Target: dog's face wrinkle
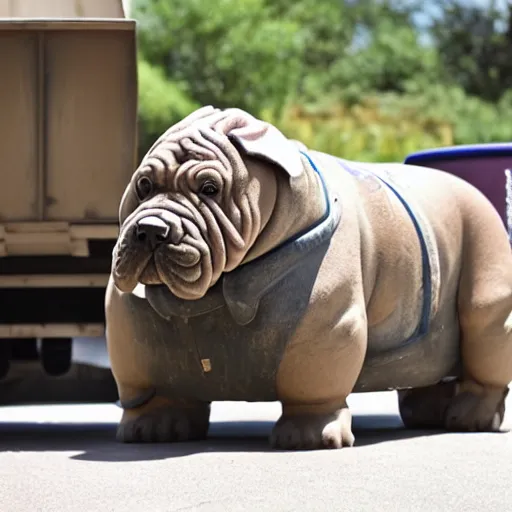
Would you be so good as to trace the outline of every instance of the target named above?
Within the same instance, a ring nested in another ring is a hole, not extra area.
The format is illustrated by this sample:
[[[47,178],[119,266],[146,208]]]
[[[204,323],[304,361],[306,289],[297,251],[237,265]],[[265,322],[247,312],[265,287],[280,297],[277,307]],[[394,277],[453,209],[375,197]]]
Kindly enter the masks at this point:
[[[192,183],[192,175],[208,167],[218,173],[223,185],[223,197],[227,198],[233,195],[232,186],[235,185],[239,188],[245,185],[244,175],[246,170],[241,158],[231,145],[226,136],[199,127],[194,129],[188,129],[176,142],[170,141],[162,141],[154,151],[146,156],[141,167],[151,169],[151,177],[155,182],[156,187],[161,186],[163,190],[172,190],[187,193],[180,182],[184,180],[189,187]],[[186,147],[190,147],[193,151],[187,151]],[[187,141],[182,145],[182,138]]]
[[[239,189],[246,189],[248,174],[247,169],[239,153],[235,148],[226,135],[213,131],[206,131],[201,132],[203,137],[215,147],[216,156],[218,153],[218,158],[221,163],[223,168],[230,169],[231,175],[232,176],[231,183]]]
[[[225,239],[238,249],[242,250],[245,245],[242,235],[221,207],[214,201],[209,201],[208,203],[209,209],[220,227],[225,229],[221,229]]]
[[[219,145],[219,141],[223,139],[214,132],[200,129],[199,132],[201,138],[201,142],[208,148],[211,150],[214,156],[214,160],[218,161],[222,169],[228,169],[230,165],[231,161],[229,156],[223,149],[222,145]]]
[[[202,146],[195,141],[194,139],[190,138],[184,138],[180,143],[185,152],[186,158],[191,159],[198,161],[210,160],[214,160],[216,156],[211,147],[210,148],[203,144]]]
[[[218,222],[214,213],[203,204],[199,211],[205,223],[204,237],[210,249],[210,256],[212,260],[213,276],[213,281],[216,282],[224,270],[226,265],[227,257],[227,246],[225,238],[225,234]]]

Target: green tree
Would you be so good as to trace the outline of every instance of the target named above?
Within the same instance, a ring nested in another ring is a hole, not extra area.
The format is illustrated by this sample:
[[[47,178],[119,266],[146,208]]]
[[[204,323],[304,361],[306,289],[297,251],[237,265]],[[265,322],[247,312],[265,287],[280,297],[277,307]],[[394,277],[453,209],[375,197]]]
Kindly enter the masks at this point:
[[[422,3],[409,0],[324,0],[320,2],[313,0],[303,0],[292,2],[285,0],[267,0],[279,17],[296,21],[300,26],[303,49],[301,84],[302,100],[324,103],[340,98],[358,100],[368,92],[379,91],[404,91],[406,81],[413,79],[420,80],[427,76],[430,81],[433,75],[437,76],[437,61],[435,53],[421,44],[412,19]]]
[[[134,4],[134,14],[139,22],[139,47],[144,58],[151,64],[162,68],[167,78],[182,84],[186,93],[200,104],[213,104],[219,107],[238,106],[256,114],[262,108],[279,108],[286,103],[291,91],[296,90],[300,67],[302,46],[297,24],[287,19],[276,19],[264,0],[186,0],[140,0]]]
[[[491,0],[486,4],[469,0],[438,0],[439,14],[434,17],[430,30],[435,47],[440,57],[444,71],[443,81],[461,86],[467,93],[492,102],[498,101],[506,90],[512,87],[512,3],[505,8],[504,3]]]
[[[138,117],[139,123],[139,154],[141,158],[160,134],[166,130],[170,125],[177,122],[201,105],[194,101],[186,94],[186,87],[177,83],[166,79],[163,69],[154,65],[150,64],[141,57],[138,62],[139,113]]]

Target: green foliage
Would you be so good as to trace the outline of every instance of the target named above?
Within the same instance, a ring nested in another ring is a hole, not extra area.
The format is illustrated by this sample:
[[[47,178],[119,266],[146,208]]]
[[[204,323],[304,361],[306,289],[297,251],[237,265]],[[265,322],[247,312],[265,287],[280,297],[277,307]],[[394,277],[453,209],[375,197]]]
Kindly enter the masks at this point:
[[[504,91],[512,86],[512,61],[510,57],[512,48],[512,29],[510,15],[512,3],[505,9],[503,3],[492,0],[486,2],[466,0],[443,0],[441,15],[433,20],[431,32],[444,69],[444,79],[448,82],[458,84],[468,93],[492,102],[498,102]],[[502,8],[498,10],[498,2]]]
[[[418,40],[418,35],[411,26],[397,26],[390,20],[383,20],[372,33],[367,44],[356,50],[348,57],[339,62],[334,72],[335,81],[344,86],[340,91],[343,98],[359,100],[370,92],[404,92],[409,82],[419,83],[436,79],[438,74],[438,54],[431,49],[425,49]]]
[[[298,25],[292,21],[276,19],[264,0],[186,0],[143,0],[135,4],[135,15],[139,20],[139,45],[142,53],[149,62],[163,69],[167,77],[187,84],[189,94],[201,104],[213,104],[219,107],[236,106],[256,113],[263,107],[280,108],[296,85],[300,66],[301,47]]]
[[[374,97],[367,97],[363,102],[353,105],[339,104],[328,109],[305,109],[301,107],[290,108],[282,116],[277,116],[270,112],[261,113],[264,119],[277,125],[288,137],[300,140],[309,147],[348,159],[374,161],[401,161],[410,152],[431,147],[453,144],[453,132],[450,125],[437,120],[432,120],[404,104],[396,105],[402,98],[389,94],[384,94]]]
[[[512,110],[512,40],[511,7],[502,9],[466,0],[321,0],[162,0],[134,0],[134,17],[138,19],[141,153],[145,151],[160,133],[200,105],[211,104],[220,107],[237,106],[274,123],[291,137],[301,140],[310,147],[348,158],[374,161],[401,160],[411,151],[445,145],[512,140],[511,114]]]
[[[184,86],[180,86],[178,83],[167,80],[161,69],[148,63],[143,58],[139,58],[138,67],[139,109],[139,122],[140,144],[139,152],[143,155],[149,148],[157,137],[172,124],[177,122],[197,108],[199,104],[191,99]]]

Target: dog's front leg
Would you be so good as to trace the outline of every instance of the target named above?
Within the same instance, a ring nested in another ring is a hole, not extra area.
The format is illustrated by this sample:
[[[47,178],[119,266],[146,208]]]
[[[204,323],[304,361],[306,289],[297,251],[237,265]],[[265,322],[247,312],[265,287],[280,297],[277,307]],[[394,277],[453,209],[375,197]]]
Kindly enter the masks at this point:
[[[207,436],[209,425],[210,403],[187,400],[171,400],[158,394],[155,381],[150,369],[152,364],[148,346],[141,342],[136,329],[137,323],[152,326],[158,326],[163,330],[164,320],[157,316],[146,301],[131,294],[121,294],[110,279],[106,295],[106,337],[111,369],[117,385],[120,403],[124,410],[117,432],[117,440],[123,442],[171,442],[203,439]],[[156,331],[149,330],[148,338]]]
[[[279,397],[283,408],[282,415],[274,427],[271,437],[272,446],[279,449],[303,449],[340,448],[354,445],[354,437],[351,427],[352,419],[346,401],[354,387],[363,365],[366,348],[367,337],[366,316],[364,308],[352,307],[345,313],[337,325],[319,329],[318,324],[314,327],[307,322],[287,349],[279,368],[277,384]]]

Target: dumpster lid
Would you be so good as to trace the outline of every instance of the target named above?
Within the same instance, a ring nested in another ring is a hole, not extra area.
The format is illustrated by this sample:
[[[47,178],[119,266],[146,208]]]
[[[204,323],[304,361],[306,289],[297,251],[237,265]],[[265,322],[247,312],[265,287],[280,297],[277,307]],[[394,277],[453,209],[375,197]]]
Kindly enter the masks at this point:
[[[512,156],[512,142],[506,142],[502,143],[493,143],[461,145],[436,148],[424,150],[409,154],[405,160],[405,164],[413,164],[418,162],[422,162],[438,160],[444,160],[466,158],[475,158],[501,156]]]

